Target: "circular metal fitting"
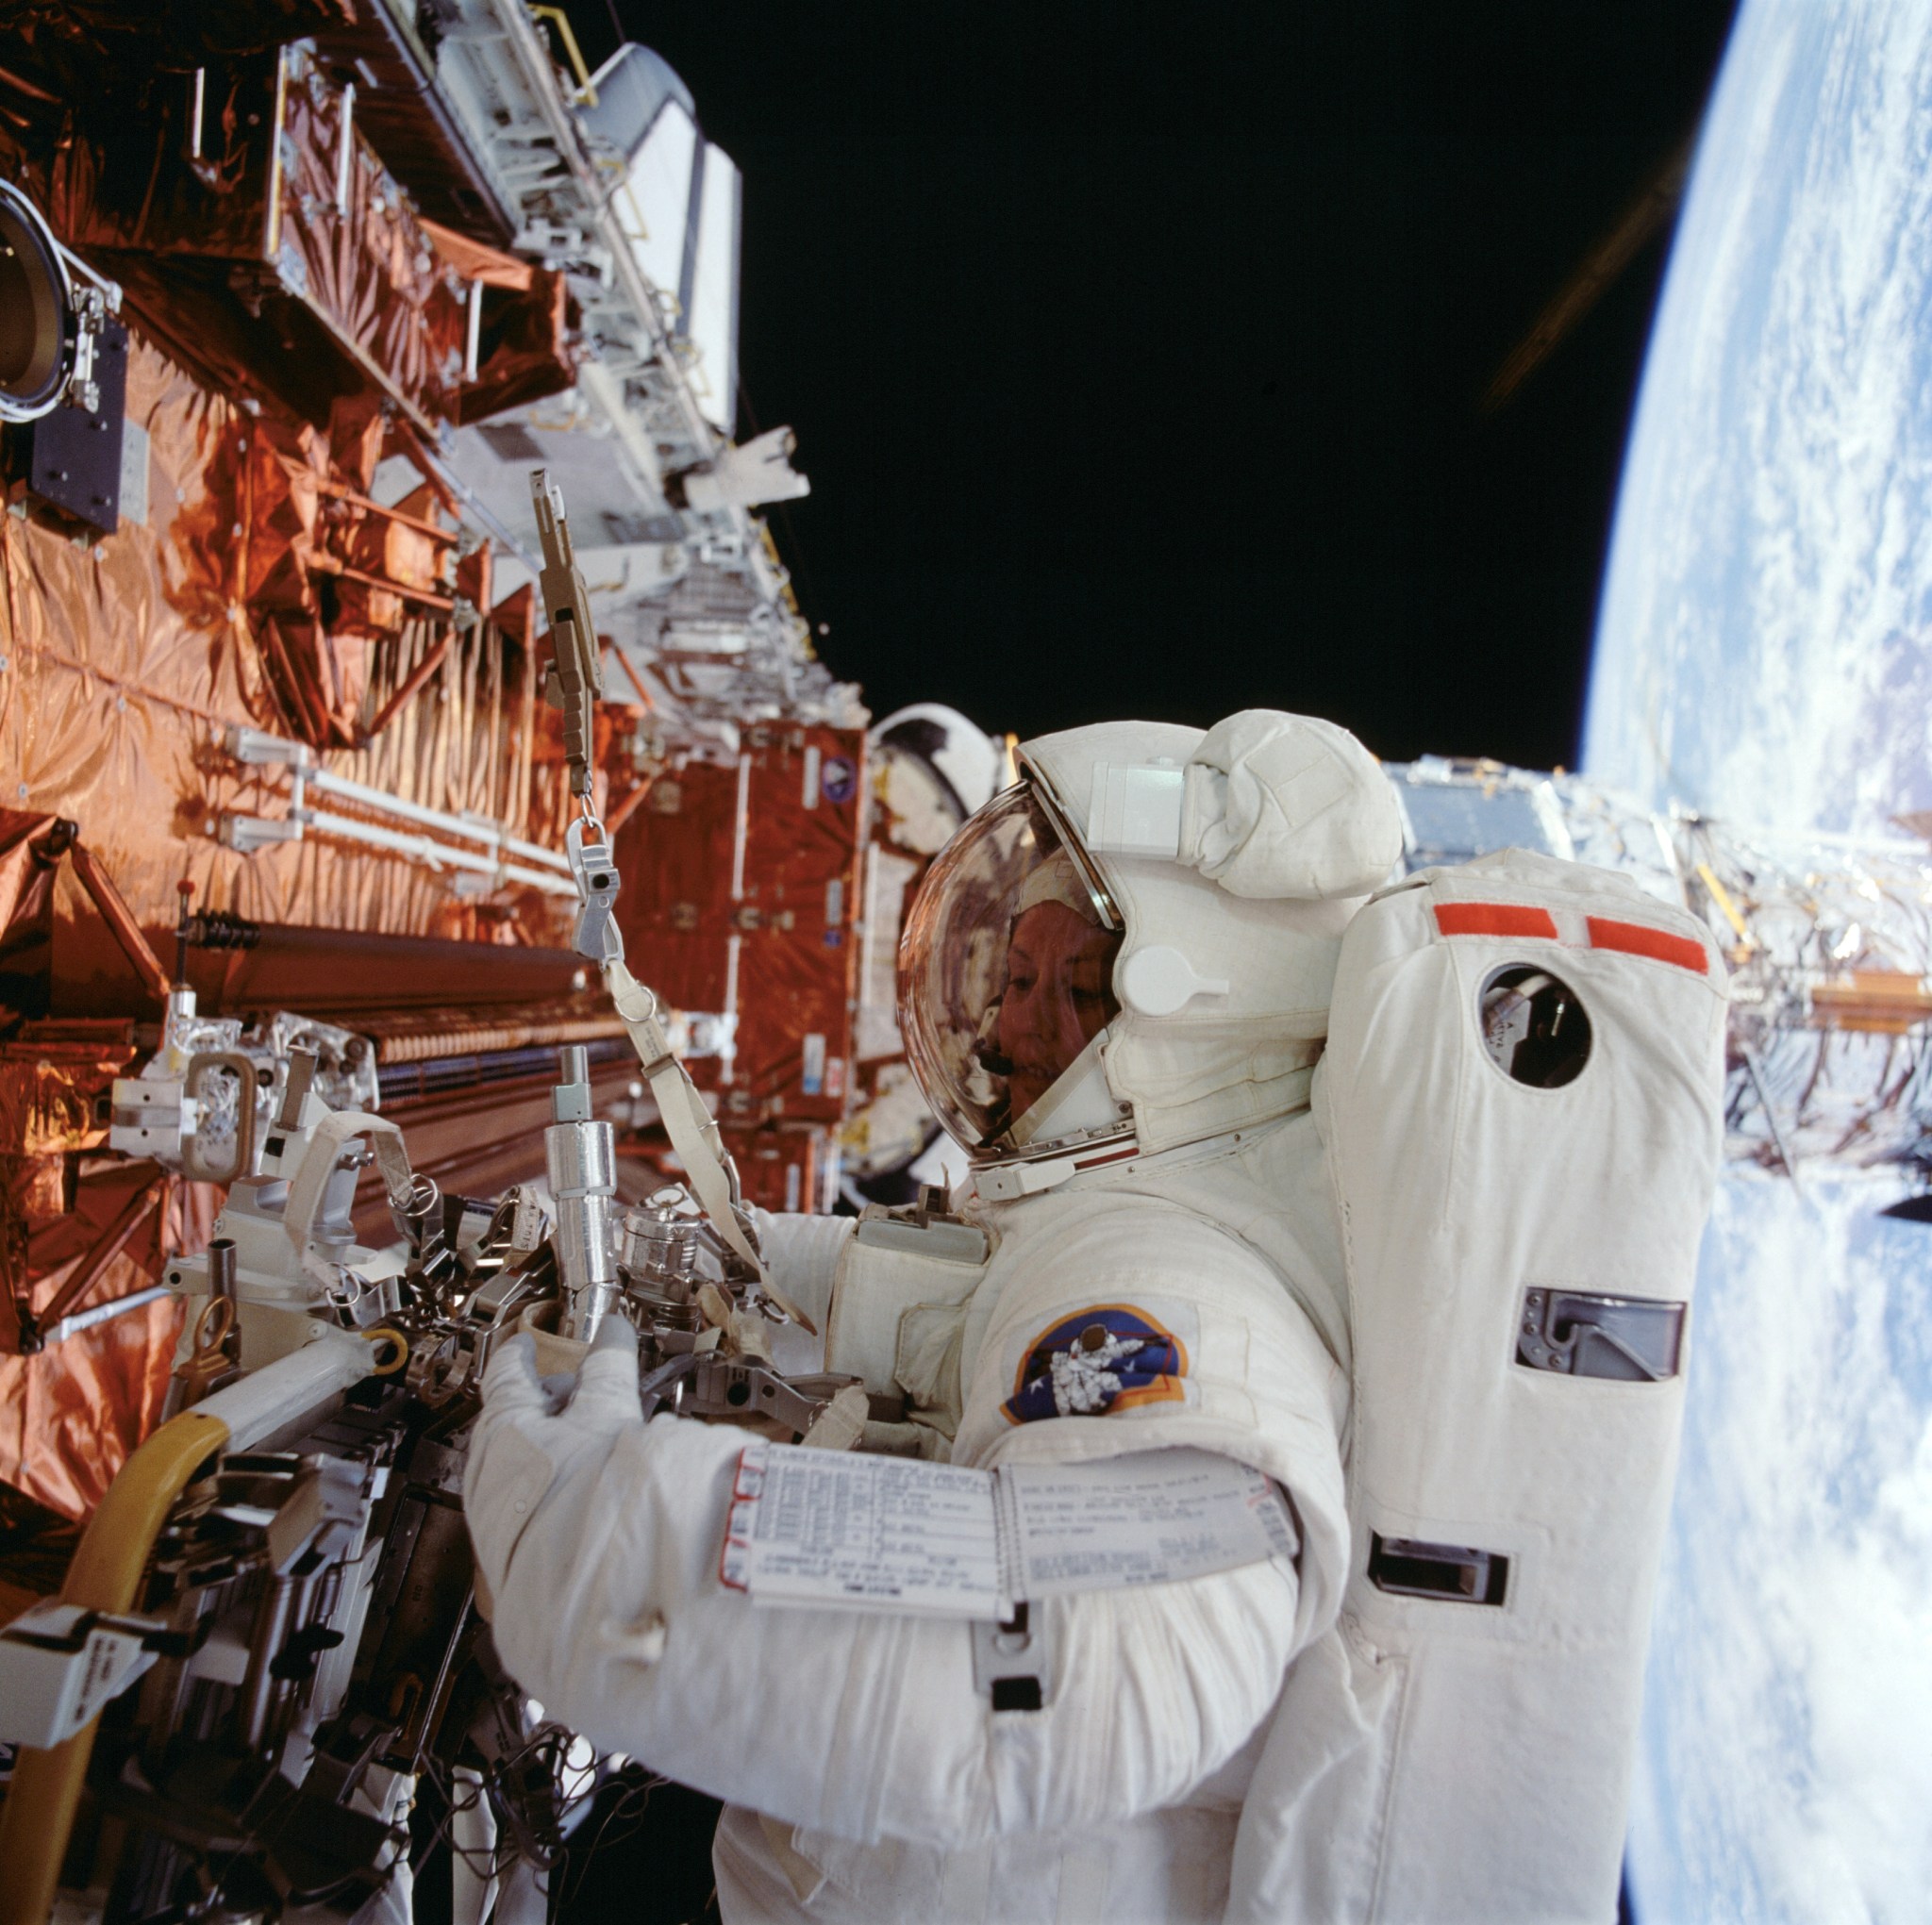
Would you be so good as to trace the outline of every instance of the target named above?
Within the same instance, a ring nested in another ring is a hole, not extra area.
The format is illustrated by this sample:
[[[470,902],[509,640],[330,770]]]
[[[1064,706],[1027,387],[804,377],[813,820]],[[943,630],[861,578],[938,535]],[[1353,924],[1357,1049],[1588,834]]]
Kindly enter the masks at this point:
[[[72,374],[78,322],[73,286],[58,247],[43,216],[25,193],[0,179],[0,422],[24,423],[47,414],[61,402]]]

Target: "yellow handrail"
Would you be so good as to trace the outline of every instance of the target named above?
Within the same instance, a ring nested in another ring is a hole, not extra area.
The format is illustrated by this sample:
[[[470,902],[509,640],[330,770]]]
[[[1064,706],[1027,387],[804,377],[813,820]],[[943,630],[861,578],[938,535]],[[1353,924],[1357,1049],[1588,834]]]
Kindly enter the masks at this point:
[[[208,1458],[225,1446],[231,1434],[221,1419],[190,1409],[162,1426],[128,1458],[95,1511],[81,1538],[60,1593],[62,1602],[100,1611],[121,1614],[132,1610],[152,1547],[176,1500]],[[96,1720],[51,1750],[22,1747],[0,1819],[0,1925],[47,1925],[95,1734]]]
[[[528,8],[533,17],[555,22],[562,39],[571,65],[576,75],[587,105],[594,108],[598,105],[597,96],[567,15],[561,6],[535,5]]]
[[[1705,885],[1712,899],[1735,932],[1740,947],[1748,949],[1754,945],[1754,939],[1747,925],[1727,891],[1708,863],[1701,862],[1696,865],[1696,872]]]

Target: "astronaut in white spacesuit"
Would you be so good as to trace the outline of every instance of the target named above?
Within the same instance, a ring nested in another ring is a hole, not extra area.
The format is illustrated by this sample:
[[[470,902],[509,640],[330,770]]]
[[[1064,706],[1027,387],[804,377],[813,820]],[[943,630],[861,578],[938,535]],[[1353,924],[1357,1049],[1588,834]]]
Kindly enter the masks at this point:
[[[1380,903],[1344,1090],[1321,1127],[1309,1097],[1350,921],[1399,862],[1402,827],[1386,778],[1352,737],[1326,722],[1251,710],[1208,732],[1146,722],[1095,725],[1027,744],[1021,781],[980,811],[936,862],[909,916],[900,958],[907,1052],[930,1104],[974,1162],[949,1217],[765,1220],[773,1273],[826,1334],[826,1361],[905,1408],[874,1440],[962,1465],[1080,1464],[1174,1445],[1207,1449],[1265,1472],[1291,1503],[1296,1553],[1181,1581],[1037,1602],[1051,1670],[1038,1708],[997,1709],[976,1684],[968,1625],[885,1612],[761,1608],[721,1582],[720,1559],[742,1433],[639,1415],[635,1360],[614,1318],[555,1415],[522,1340],[491,1363],[465,1501],[502,1660],[555,1718],[726,1802],[714,1857],[725,1919],[1162,1920],[1369,1916],[1427,1917],[1432,1905],[1378,1870],[1404,1678],[1426,1683],[1441,1615],[1529,1650],[1554,1589],[1537,1580],[1562,1529],[1499,1516],[1476,1580],[1372,1642],[1341,1634],[1344,1593],[1407,1611],[1372,1567],[1392,1540],[1428,1589],[1432,1540],[1490,1528],[1473,1501],[1441,1518],[1391,1474],[1381,1494],[1351,1487],[1352,1323],[1364,1318],[1400,1399],[1425,1403],[1381,1281],[1423,1273],[1386,1236],[1357,1268],[1350,1184],[1379,1196],[1395,1180],[1345,1092],[1380,1075],[1380,1052],[1444,1102],[1490,1100],[1455,1054],[1481,1049],[1474,1004],[1450,1044],[1419,1047],[1400,1012],[1441,1025],[1432,985],[1488,959],[1422,916],[1435,888]],[[1704,1087],[1722,998],[1683,1003],[1682,1070],[1646,1111],[1675,1180],[1644,1149],[1612,1167],[1619,1183],[1675,1183],[1645,1277],[1682,1296],[1701,1213],[1696,1168],[1715,1127]],[[1618,1609],[1640,1622],[1674,1433],[1675,1337],[1665,1388],[1617,1443],[1644,1466]],[[1559,1871],[1517,1906],[1483,1863],[1440,1917],[1581,1917]],[[1552,902],[1575,884],[1573,865],[1506,866],[1473,893]],[[1422,1182],[1467,1118],[1396,1139]],[[1608,1764],[1612,1810],[1579,1821],[1608,1838],[1611,1903],[1624,1748]],[[1563,1826],[1510,1784],[1501,1800],[1545,1847]],[[1649,903],[1644,922],[1707,963],[1684,919]],[[1520,1309],[1515,1270],[1490,1322],[1507,1348]],[[1471,1230],[1470,1305],[1490,1286],[1482,1235]],[[1634,1693],[1621,1618],[1616,1664],[1605,1701]],[[1529,1136],[1562,1137],[1564,1111],[1521,1110]],[[1564,969],[1599,971],[1584,1000],[1600,1010],[1620,992],[1587,956]],[[1482,1718],[1480,1679],[1448,1708],[1464,1726]],[[1587,1256],[1549,1280],[1603,1284]],[[1579,1087],[1615,1095],[1600,1061]],[[1600,1495],[1584,1530],[1618,1516]]]

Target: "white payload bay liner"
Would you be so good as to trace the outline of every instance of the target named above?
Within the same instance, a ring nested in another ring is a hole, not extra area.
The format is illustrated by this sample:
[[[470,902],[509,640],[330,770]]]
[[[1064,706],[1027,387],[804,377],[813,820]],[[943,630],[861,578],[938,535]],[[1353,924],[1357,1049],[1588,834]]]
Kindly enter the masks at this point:
[[[1452,871],[1425,871],[1372,903],[1345,935],[1315,1107],[1343,1221],[1354,1345],[1354,1413],[1348,1485],[1354,1558],[1340,1624],[1294,1665],[1243,1815],[1230,1917],[1440,1925],[1606,1921],[1615,1907],[1653,1585],[1665,1530],[1682,1410],[1685,1309],[1720,1153],[1724,971],[1702,925],[1608,872],[1513,851]],[[1565,984],[1589,1019],[1590,1051],[1574,1079],[1554,1088],[1514,1082],[1483,1043],[1480,1001],[1499,971],[1524,966]]]

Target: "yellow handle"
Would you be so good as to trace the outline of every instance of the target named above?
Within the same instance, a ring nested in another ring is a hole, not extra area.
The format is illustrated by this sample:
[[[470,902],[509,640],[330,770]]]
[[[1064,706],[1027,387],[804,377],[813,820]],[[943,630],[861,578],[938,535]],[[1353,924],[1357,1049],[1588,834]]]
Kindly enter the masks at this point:
[[[391,1327],[382,1326],[361,1333],[367,1342],[379,1351],[387,1347],[391,1352],[389,1361],[374,1366],[370,1373],[376,1377],[385,1377],[401,1371],[409,1360],[409,1344],[402,1333]]]
[[[234,1300],[220,1296],[209,1296],[196,1320],[192,1354],[198,1360],[214,1358],[222,1353],[225,1340],[235,1321]]]
[[[62,1602],[100,1611],[124,1614],[133,1608],[152,1547],[175,1501],[209,1457],[226,1445],[230,1433],[221,1419],[192,1409],[168,1421],[128,1458],[91,1519],[80,1540],[60,1594]],[[46,1925],[93,1743],[97,1719],[52,1750],[22,1747],[0,1818],[0,1925]]]

